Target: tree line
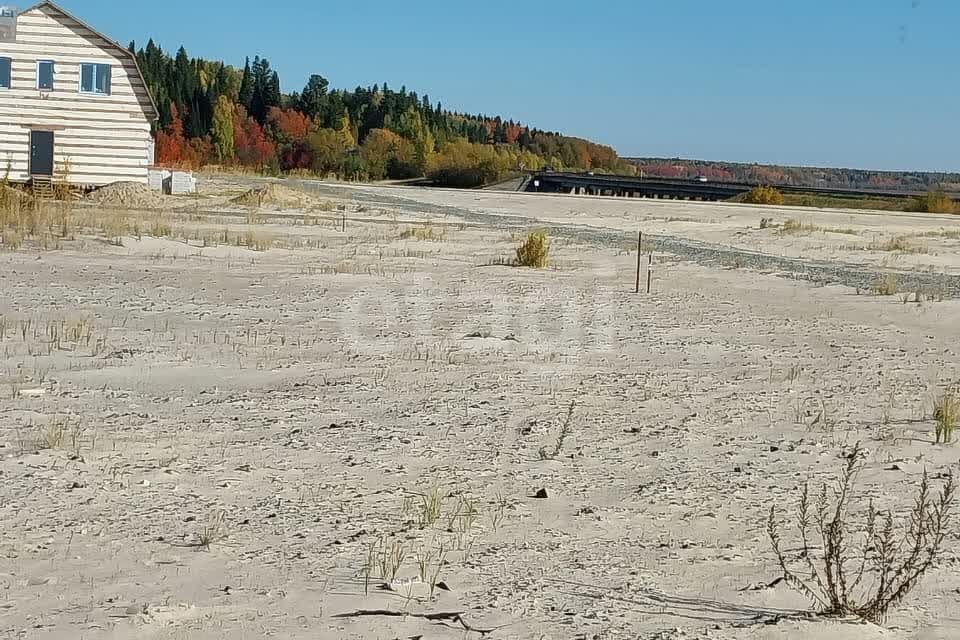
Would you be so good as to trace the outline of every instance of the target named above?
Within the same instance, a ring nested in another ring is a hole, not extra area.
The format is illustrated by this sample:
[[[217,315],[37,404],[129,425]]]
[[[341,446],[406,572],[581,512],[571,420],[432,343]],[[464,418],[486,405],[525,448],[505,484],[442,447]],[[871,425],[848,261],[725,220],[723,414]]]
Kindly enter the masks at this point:
[[[628,158],[646,176],[673,178],[691,178],[703,176],[715,181],[771,185],[784,185],[810,187],[923,192],[941,190],[955,192],[960,191],[960,174],[955,173],[912,171],[878,171],[857,169],[786,166],[681,159],[643,158]]]
[[[491,183],[515,171],[553,169],[628,173],[633,170],[611,147],[529,127],[513,120],[454,112],[404,87],[394,90],[385,84],[351,90],[333,89],[322,75],[311,75],[302,91],[287,95],[281,92],[280,77],[267,58],[256,56],[240,69],[221,62],[190,57],[182,46],[172,57],[151,40],[142,49],[130,44],[158,107],[159,119],[156,125],[157,161],[159,165],[192,168],[214,165],[246,168],[273,174],[305,173],[349,179],[399,179],[428,176],[440,185],[470,187]]]

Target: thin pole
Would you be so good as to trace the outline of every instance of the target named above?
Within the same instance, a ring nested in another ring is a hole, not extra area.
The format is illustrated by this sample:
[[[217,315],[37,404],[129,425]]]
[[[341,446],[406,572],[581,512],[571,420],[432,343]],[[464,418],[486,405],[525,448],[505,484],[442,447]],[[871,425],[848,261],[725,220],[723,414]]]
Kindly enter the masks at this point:
[[[648,260],[647,279],[647,294],[651,294],[652,284],[652,261],[653,257],[651,253]]]
[[[641,230],[638,237],[637,254],[636,288],[635,293],[640,294],[641,281],[642,259],[642,242],[643,234]]]
[[[343,214],[342,219],[342,232],[345,233],[346,229],[346,216],[347,215]]]

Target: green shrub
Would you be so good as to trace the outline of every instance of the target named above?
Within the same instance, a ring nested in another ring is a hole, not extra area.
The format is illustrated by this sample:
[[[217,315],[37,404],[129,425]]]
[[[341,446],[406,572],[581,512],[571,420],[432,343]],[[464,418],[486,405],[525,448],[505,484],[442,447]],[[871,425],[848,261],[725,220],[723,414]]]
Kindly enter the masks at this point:
[[[517,263],[521,266],[540,269],[545,268],[548,264],[549,259],[550,243],[548,235],[545,231],[537,231],[529,234],[525,242],[516,250],[517,258]]]
[[[757,186],[749,192],[743,195],[741,201],[748,204],[769,205],[783,205],[785,200],[783,194],[775,188],[767,186]]]

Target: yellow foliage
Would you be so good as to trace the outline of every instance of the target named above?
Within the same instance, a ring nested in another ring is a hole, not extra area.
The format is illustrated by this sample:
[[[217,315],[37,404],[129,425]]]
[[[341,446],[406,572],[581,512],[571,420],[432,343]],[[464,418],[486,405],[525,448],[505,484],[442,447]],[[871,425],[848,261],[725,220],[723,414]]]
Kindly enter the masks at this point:
[[[548,264],[549,260],[550,242],[548,235],[545,231],[537,231],[529,234],[525,242],[516,251],[517,259],[517,263],[521,266],[540,269],[545,268]]]
[[[741,201],[748,204],[769,205],[784,205],[784,197],[782,193],[775,188],[761,185],[756,187],[742,196]]]
[[[925,196],[915,199],[910,205],[909,210],[914,212],[943,213],[951,214],[960,213],[960,208],[951,196],[942,191],[932,191]]]

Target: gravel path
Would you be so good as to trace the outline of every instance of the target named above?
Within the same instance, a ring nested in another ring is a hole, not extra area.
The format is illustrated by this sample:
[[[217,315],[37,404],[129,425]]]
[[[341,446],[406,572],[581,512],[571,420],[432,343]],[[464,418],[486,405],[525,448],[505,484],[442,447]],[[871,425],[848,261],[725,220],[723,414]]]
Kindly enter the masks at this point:
[[[821,261],[779,256],[675,236],[646,234],[645,241],[652,243],[656,251],[673,255],[679,259],[703,265],[750,269],[794,279],[806,280],[821,285],[842,285],[866,291],[872,290],[878,282],[890,274],[895,275],[899,290],[912,293],[921,292],[930,298],[960,298],[960,276],[898,269],[877,269],[835,261]],[[413,214],[428,214],[454,217],[476,225],[507,230],[527,229],[532,226],[547,227],[552,235],[605,246],[629,244],[637,239],[633,234],[611,229],[571,224],[545,224],[536,218],[487,214],[456,207],[427,204],[410,199],[345,187],[304,181],[297,185],[307,190],[354,199],[369,205],[388,206]]]

